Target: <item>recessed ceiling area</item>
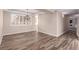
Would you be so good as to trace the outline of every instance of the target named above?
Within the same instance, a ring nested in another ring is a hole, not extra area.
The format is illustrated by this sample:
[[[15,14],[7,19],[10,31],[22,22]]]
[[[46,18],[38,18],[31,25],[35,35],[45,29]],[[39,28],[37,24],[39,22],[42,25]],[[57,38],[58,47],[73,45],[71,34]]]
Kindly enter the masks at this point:
[[[77,9],[48,9],[49,11],[54,12],[56,11],[61,12],[64,14],[68,14],[79,13],[79,10]]]
[[[26,12],[33,14],[39,14],[48,13],[61,12],[66,15],[79,14],[79,10],[77,9],[8,9],[4,11],[15,12],[28,13]]]

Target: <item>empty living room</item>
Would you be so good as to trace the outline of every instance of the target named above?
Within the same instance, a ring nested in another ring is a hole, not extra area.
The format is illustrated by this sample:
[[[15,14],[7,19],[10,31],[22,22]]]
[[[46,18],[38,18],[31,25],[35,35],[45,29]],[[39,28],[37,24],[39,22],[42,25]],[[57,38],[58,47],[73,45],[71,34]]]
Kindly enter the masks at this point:
[[[0,9],[0,50],[79,50],[79,10],[77,9]]]

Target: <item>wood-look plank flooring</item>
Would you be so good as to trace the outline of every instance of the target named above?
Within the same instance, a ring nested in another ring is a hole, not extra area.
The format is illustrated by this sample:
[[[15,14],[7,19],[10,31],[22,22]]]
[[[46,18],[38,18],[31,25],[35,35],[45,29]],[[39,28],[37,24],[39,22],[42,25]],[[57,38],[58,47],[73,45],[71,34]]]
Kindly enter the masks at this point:
[[[0,50],[78,50],[79,48],[79,41],[77,37],[75,32],[71,31],[69,31],[59,37],[54,37],[40,32],[36,32],[32,31],[32,32],[23,33],[10,35],[4,36],[3,39],[2,43],[0,47]]]

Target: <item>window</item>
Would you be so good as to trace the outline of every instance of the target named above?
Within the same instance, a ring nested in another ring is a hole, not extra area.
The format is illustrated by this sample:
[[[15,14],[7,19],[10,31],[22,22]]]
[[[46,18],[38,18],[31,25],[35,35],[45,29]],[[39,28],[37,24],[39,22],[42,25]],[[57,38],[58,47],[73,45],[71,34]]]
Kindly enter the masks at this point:
[[[11,23],[12,27],[14,25],[31,25],[32,24],[32,20],[31,15],[25,15],[15,14],[11,14]]]
[[[70,20],[70,23],[72,23],[72,20]]]

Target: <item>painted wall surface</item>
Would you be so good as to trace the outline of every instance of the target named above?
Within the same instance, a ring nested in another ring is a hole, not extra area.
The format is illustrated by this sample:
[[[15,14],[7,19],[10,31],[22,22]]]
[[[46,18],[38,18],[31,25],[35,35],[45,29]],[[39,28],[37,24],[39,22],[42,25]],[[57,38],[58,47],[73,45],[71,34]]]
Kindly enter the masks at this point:
[[[11,13],[9,12],[4,11],[4,21],[3,21],[4,23],[3,27],[4,25],[3,32],[4,35],[14,34],[18,33],[31,31],[35,31],[35,18],[33,14],[32,17],[32,25],[20,26],[10,26],[11,18]]]
[[[67,30],[68,32],[68,21],[65,16],[65,18],[62,17],[62,13],[60,12],[55,12],[53,13],[39,14],[38,17],[38,31],[41,32],[54,36],[58,37],[59,36],[66,32]],[[11,13],[7,12],[4,11],[4,22],[3,20],[4,24],[3,27],[4,25],[3,30],[3,34],[6,35],[20,33],[22,32],[35,31],[36,29],[35,23],[36,25],[35,21],[36,23],[35,18],[35,17],[36,16],[32,15],[32,21],[33,21],[32,25],[22,26],[10,26],[11,17]]]
[[[3,36],[2,34],[3,28],[3,10],[0,9],[0,44],[1,44]]]
[[[63,19],[62,13],[58,12],[56,12],[52,14],[43,14],[39,15],[38,24],[38,28],[39,32],[42,32],[50,35],[55,36],[57,37],[61,35],[67,31],[68,31],[68,20],[64,18]]]
[[[64,16],[63,18],[63,14],[61,12],[57,12],[57,36],[59,36],[63,34],[64,33],[69,30],[68,27],[68,19]]]
[[[40,14],[38,17],[38,31],[41,32],[54,36],[58,35],[57,34],[57,17],[56,13],[52,13],[54,14]]]

